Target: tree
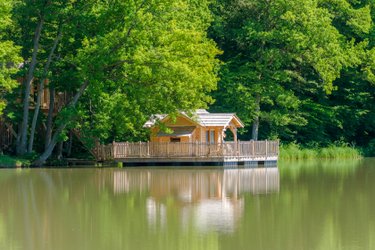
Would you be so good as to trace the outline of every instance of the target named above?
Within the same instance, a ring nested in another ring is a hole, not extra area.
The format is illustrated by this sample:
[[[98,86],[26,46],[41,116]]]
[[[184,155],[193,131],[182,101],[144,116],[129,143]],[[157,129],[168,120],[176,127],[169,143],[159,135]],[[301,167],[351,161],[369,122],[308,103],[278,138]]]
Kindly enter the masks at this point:
[[[208,7],[209,1],[195,1],[189,2],[177,0],[146,1],[140,2],[136,1],[109,3],[95,3],[95,13],[88,14],[91,21],[97,22],[95,27],[92,22],[88,28],[96,27],[95,32],[82,31],[92,36],[85,36],[81,41],[81,45],[61,56],[61,60],[58,66],[52,71],[57,74],[52,78],[56,86],[68,80],[71,89],[76,89],[75,93],[68,106],[61,111],[55,121],[56,126],[50,142],[45,151],[34,164],[39,166],[50,156],[56,144],[65,133],[67,128],[74,127],[79,123],[83,131],[91,135],[90,130],[103,139],[108,138],[109,131],[114,127],[119,136],[126,134],[132,127],[139,126],[149,114],[156,112],[171,113],[180,109],[189,110],[199,107],[203,107],[212,100],[207,93],[215,88],[217,79],[215,74],[218,61],[215,57],[219,52],[214,43],[206,37],[206,30],[210,21],[210,13]],[[69,68],[69,77],[65,74]],[[94,20],[90,17],[95,14]],[[85,23],[89,20],[81,20]]]
[[[345,41],[354,45],[349,47],[346,51],[353,63],[347,67],[344,67],[339,78],[336,79],[333,83],[335,87],[330,95],[325,95],[313,88],[305,89],[301,89],[297,94],[303,103],[300,108],[302,115],[309,123],[303,127],[295,127],[296,133],[295,140],[307,144],[321,145],[325,146],[336,141],[364,146],[368,144],[374,135],[374,95],[374,48],[373,37],[374,24],[373,22],[374,18],[373,9],[375,4],[371,1],[361,1],[356,3],[349,1],[332,1],[326,0],[319,3],[328,10],[332,18],[332,24],[340,33]]]
[[[263,123],[267,137],[280,137],[291,140],[295,139],[296,128],[306,125],[308,120],[301,110],[301,106],[316,94],[323,96],[332,92],[336,88],[332,85],[346,67],[355,67],[358,63],[357,51],[364,46],[360,43],[356,44],[349,40],[333,25],[334,17],[321,1],[266,1],[262,0],[252,1],[223,1],[218,2],[214,10],[216,18],[211,31],[212,36],[224,51],[222,58],[225,63],[225,67],[221,72],[221,79],[216,95],[219,100],[217,105],[222,109],[228,109],[228,106],[234,106],[242,119],[253,123],[252,135],[253,139],[258,139],[259,120]]]
[[[15,45],[7,36],[7,30],[12,26],[11,11],[13,5],[13,1],[5,0],[0,0],[0,17],[1,15],[0,24],[0,116],[1,116],[7,102],[4,99],[4,95],[10,91],[17,86],[17,82],[14,78],[13,75],[17,72],[21,59],[19,55],[20,48]]]
[[[25,74],[22,76],[23,86],[22,109],[22,115],[19,133],[17,143],[17,153],[21,155],[27,152],[31,152],[33,148],[33,144],[36,125],[39,115],[41,97],[47,77],[49,73],[51,63],[56,59],[55,52],[59,44],[64,23],[68,20],[71,14],[71,9],[74,7],[75,1],[64,0],[58,1],[27,1],[17,2],[14,11],[14,18],[20,32],[13,34],[13,40],[18,41],[22,49],[22,56],[24,60],[23,70]],[[37,100],[34,106],[34,110],[30,135],[29,141],[28,139],[29,133],[29,114],[31,97],[30,94],[32,88],[37,88],[39,92],[37,94]]]

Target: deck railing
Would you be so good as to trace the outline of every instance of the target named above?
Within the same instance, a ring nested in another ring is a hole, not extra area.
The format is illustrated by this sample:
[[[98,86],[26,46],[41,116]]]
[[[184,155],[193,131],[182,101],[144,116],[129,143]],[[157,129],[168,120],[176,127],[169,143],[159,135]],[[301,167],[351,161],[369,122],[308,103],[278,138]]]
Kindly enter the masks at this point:
[[[198,142],[194,143],[168,142],[163,143],[159,142],[114,142],[108,145],[98,145],[94,150],[98,160],[124,159],[127,158],[163,158],[184,157],[188,158],[211,157],[250,157],[254,158],[261,157],[273,157],[278,156],[279,150],[279,141],[239,141],[237,142],[226,142],[218,144],[202,143]]]

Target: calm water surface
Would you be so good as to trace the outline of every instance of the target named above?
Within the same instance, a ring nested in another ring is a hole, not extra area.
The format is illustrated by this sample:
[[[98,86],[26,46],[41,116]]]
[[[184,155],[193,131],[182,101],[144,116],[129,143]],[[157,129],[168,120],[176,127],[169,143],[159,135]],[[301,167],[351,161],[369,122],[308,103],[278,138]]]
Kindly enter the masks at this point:
[[[375,250],[375,159],[368,159],[360,161],[280,163],[278,168],[234,169],[221,170],[215,169],[149,169],[145,168],[117,169],[0,169],[0,250],[25,249],[39,250],[80,249],[154,249],[158,250],[193,249],[245,249],[268,250],[279,249],[294,250],[322,249],[326,250],[345,249],[364,249]]]

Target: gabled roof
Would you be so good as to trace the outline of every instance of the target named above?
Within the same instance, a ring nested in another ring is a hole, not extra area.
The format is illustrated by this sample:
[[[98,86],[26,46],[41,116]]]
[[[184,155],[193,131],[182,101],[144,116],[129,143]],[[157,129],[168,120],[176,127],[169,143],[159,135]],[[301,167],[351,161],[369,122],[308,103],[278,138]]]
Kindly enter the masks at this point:
[[[236,127],[244,127],[244,125],[241,120],[237,117],[235,113],[210,113],[207,111],[203,109],[198,109],[193,113],[192,117],[188,116],[185,112],[181,112],[181,115],[195,122],[204,127],[211,126],[225,127],[229,126],[232,121]],[[165,119],[168,115],[163,114],[161,115],[153,115],[144,125],[144,127],[151,127],[155,125],[157,121],[161,121]]]

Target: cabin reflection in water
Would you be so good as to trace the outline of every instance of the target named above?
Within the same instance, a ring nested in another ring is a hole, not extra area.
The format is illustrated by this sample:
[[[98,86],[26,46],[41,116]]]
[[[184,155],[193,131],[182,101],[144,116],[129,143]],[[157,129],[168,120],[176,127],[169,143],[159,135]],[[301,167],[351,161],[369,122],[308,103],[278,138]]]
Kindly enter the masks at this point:
[[[135,171],[131,170],[120,170],[114,172],[113,180],[114,190],[117,194],[135,191],[139,192],[144,191],[149,194],[146,204],[147,208],[147,216],[150,227],[165,227],[167,216],[167,202],[173,202],[173,204],[179,212],[181,223],[186,228],[189,223],[193,223],[196,228],[203,232],[214,231],[233,231],[237,222],[242,216],[244,208],[244,202],[243,195],[247,193],[258,195],[279,192],[279,172],[277,167],[271,168],[236,169],[216,170],[139,170]]]

